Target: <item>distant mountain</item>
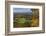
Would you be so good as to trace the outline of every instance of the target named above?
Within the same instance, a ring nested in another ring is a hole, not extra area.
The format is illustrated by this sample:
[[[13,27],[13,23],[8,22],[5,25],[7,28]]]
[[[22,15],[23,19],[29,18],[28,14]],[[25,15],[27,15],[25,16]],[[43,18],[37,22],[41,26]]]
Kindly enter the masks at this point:
[[[25,12],[23,13],[28,12],[32,12],[32,9],[30,8],[13,8],[13,12],[18,13],[22,13]]]
[[[30,12],[19,13],[15,13],[14,11],[13,15],[15,16],[16,15],[32,15],[32,12],[28,13]]]

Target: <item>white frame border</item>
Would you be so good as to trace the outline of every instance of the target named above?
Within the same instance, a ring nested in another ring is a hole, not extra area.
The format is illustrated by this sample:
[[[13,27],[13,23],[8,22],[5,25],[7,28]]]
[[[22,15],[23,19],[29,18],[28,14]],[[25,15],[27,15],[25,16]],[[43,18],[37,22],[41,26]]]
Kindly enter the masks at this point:
[[[26,6],[22,5],[10,5],[10,30],[11,32],[20,31],[31,31],[42,30],[42,6],[31,6],[33,5],[29,6],[24,5]],[[13,28],[13,8],[23,8],[21,7],[26,8],[32,8],[39,9],[39,27],[35,27],[25,28]]]

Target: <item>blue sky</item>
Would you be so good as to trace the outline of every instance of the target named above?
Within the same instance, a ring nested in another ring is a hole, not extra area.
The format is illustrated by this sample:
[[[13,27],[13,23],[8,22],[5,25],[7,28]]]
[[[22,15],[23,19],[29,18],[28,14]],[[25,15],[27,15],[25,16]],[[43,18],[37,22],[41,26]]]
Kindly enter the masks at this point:
[[[23,13],[28,12],[32,12],[31,8],[13,8],[13,12],[18,13]]]

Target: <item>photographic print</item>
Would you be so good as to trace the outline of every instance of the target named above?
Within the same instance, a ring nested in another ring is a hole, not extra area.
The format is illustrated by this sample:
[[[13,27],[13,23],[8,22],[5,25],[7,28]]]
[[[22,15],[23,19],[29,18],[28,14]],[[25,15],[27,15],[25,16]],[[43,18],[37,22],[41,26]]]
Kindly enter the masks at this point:
[[[23,27],[38,27],[39,25],[39,9],[26,8],[13,8],[13,28],[17,28],[18,26],[18,28]]]
[[[26,6],[20,5],[10,5],[10,13],[11,11],[10,16],[11,14],[10,19],[10,30],[12,31],[28,31],[41,30],[42,28],[42,7],[40,6],[28,6],[24,5]],[[36,28],[37,28],[37,29],[36,30]],[[23,30],[21,30],[21,29],[22,29]]]

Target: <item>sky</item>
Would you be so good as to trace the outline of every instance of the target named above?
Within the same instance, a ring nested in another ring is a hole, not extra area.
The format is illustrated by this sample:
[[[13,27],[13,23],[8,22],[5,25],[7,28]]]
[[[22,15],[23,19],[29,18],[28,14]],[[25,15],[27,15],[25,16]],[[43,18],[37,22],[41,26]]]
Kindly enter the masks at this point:
[[[18,13],[23,13],[28,12],[32,12],[31,8],[13,8],[13,12]]]

